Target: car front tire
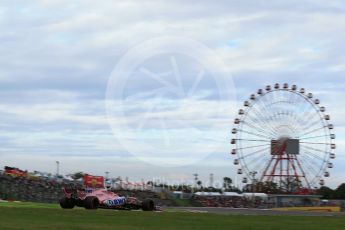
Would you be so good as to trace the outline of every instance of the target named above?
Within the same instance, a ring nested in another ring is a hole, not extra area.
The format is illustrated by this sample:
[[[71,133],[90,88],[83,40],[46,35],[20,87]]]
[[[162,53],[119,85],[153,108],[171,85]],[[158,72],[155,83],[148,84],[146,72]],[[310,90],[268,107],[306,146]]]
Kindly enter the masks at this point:
[[[86,197],[84,201],[84,207],[87,209],[97,209],[99,205],[99,201],[97,197],[93,196],[88,196],[90,197]]]

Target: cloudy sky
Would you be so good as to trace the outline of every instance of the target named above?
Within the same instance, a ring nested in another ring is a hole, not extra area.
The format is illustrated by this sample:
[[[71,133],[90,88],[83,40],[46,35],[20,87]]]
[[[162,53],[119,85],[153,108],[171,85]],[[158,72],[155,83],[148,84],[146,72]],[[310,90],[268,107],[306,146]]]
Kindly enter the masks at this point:
[[[216,180],[226,176],[235,177],[228,141],[234,114],[245,100],[260,87],[277,82],[295,84],[315,94],[326,107],[336,128],[337,140],[337,156],[331,178],[326,183],[333,187],[345,180],[342,175],[345,164],[345,104],[344,100],[345,78],[345,5],[343,1],[242,1],[167,1],[101,1],[85,0],[81,1],[49,0],[26,1],[7,0],[0,2],[0,96],[0,166],[9,165],[31,170],[55,172],[55,160],[61,161],[61,173],[70,173],[78,170],[101,175],[108,170],[111,176],[127,176],[133,180],[157,178],[168,181],[191,181],[193,173],[198,173],[205,181],[210,173],[214,173]]]

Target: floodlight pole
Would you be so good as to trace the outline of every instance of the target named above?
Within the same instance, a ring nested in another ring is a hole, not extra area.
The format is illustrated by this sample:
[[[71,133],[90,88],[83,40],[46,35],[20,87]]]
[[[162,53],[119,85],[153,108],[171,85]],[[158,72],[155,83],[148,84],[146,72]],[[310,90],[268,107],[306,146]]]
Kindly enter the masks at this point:
[[[60,162],[58,161],[56,161],[56,176],[58,177],[59,176],[59,172]]]
[[[210,182],[209,187],[213,187],[214,179],[214,174],[212,173],[211,172],[210,176],[209,180],[210,178]]]
[[[255,196],[254,192],[255,192],[254,186],[255,182],[255,177],[258,172],[254,171],[253,171],[249,173],[252,179],[252,197],[253,207],[255,207]]]
[[[198,177],[199,175],[196,173],[193,174],[194,178],[194,189],[192,190],[197,189],[197,185]]]

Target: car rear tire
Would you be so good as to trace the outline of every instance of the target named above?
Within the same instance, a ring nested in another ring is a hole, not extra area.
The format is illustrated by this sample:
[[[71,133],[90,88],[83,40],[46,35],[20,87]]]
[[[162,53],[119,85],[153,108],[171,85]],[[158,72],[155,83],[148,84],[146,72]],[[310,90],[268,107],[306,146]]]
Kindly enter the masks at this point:
[[[154,203],[153,200],[149,199],[147,199],[143,201],[142,204],[142,210],[145,211],[153,211],[155,206],[154,207]]]
[[[90,197],[86,197],[84,201],[84,207],[87,209],[97,209],[99,205],[99,201],[97,197],[93,196],[88,196]]]
[[[74,199],[70,198],[68,198],[64,197],[60,199],[59,204],[60,202],[60,207],[64,209],[73,209],[75,205]]]

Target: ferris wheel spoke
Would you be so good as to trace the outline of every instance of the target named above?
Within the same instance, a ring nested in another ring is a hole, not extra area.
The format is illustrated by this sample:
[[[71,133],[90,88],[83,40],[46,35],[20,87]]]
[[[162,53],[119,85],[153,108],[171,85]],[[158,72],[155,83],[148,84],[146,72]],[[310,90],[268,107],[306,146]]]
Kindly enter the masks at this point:
[[[260,128],[259,128],[252,124],[248,122],[244,121],[243,123],[248,126],[256,130],[257,131],[264,133],[267,133],[271,135],[271,136],[275,136],[276,134],[269,132],[266,131]]]
[[[311,129],[310,128],[320,124],[320,118],[318,118],[318,120],[311,122],[307,122],[303,127],[304,131],[305,130]]]
[[[282,123],[284,124],[279,125],[278,128],[286,128],[293,132],[296,132],[297,131],[296,127],[295,127],[290,124]]]
[[[309,150],[304,150],[303,152],[304,156],[309,157],[313,157],[313,158],[318,160],[321,162],[317,162],[313,161],[313,163],[317,164],[325,161],[326,160],[317,154],[321,153],[317,151],[318,152],[311,152],[314,150],[307,151]]]
[[[329,136],[325,134],[323,135],[322,135],[310,137],[303,138],[299,138],[299,140],[311,139],[318,138],[327,137]]]
[[[272,139],[271,138],[262,134],[255,133],[241,129],[238,131],[245,133],[255,136],[264,138],[268,139]]]
[[[246,163],[247,168],[251,169],[249,168],[251,168],[255,170],[255,172],[257,168],[252,166],[253,163],[254,165],[258,163],[259,161],[261,165],[262,164],[264,157],[264,155],[262,154],[258,156],[257,156],[249,161],[247,162]]]
[[[317,112],[316,114],[314,109],[309,109],[311,110],[307,111],[303,114],[306,119],[307,117],[307,120],[309,120],[314,117],[317,116]]]
[[[266,113],[268,112],[264,109],[268,106],[269,106],[265,99],[267,97],[269,97],[269,94],[264,95],[266,96],[261,97],[257,100],[256,101],[257,106],[263,109],[260,109],[260,110],[263,114],[265,118],[269,113]]]
[[[320,124],[320,119],[317,119],[315,122],[315,118],[312,118],[306,117],[305,116],[304,121],[302,128],[302,129],[306,130],[304,129],[309,129],[309,128],[314,126],[315,125]]]
[[[241,141],[256,142],[272,142],[268,140],[253,139],[245,139],[241,138],[243,139],[235,139]]]
[[[274,134],[277,136],[278,134],[278,130],[276,128],[277,118],[273,116],[271,115],[273,114],[269,114],[266,116],[266,120],[269,120],[265,122],[267,123],[265,124],[269,125],[269,126]]]
[[[252,118],[251,116],[247,116],[252,122],[256,124],[261,124],[266,122],[258,120]],[[275,131],[273,130],[269,130],[270,133],[275,133]],[[265,130],[260,128],[264,133],[265,131]],[[267,122],[266,123],[267,125]],[[269,125],[268,126],[269,128]]]
[[[304,124],[310,122],[308,115],[309,113],[310,115],[310,105],[309,105],[305,107],[306,110],[304,112],[300,113],[300,119],[301,119],[305,122],[303,122]]]
[[[247,119],[248,117],[250,121],[256,124],[261,124],[264,123],[260,120],[254,118],[250,116],[247,116]],[[247,121],[248,123],[248,118]]]
[[[261,181],[263,181],[264,178],[267,177],[271,178],[272,170],[272,167],[276,167],[274,165],[276,164],[276,160],[278,160],[274,157],[276,156],[271,155],[271,156],[266,163],[267,164],[263,164],[263,169],[262,174],[260,180]],[[271,173],[269,173],[270,171]]]
[[[271,124],[266,122],[267,118],[259,111],[255,109],[257,108],[252,107],[254,108],[252,108],[254,113],[257,115],[259,114],[259,116],[262,122],[266,123],[271,131],[274,132],[276,132],[276,130],[274,130],[274,128]]]
[[[251,107],[251,109],[255,115],[257,115],[261,120],[265,121],[266,119],[266,115],[262,113],[262,111],[257,110],[255,104]],[[260,104],[260,101],[259,102]]]
[[[317,128],[307,132],[303,133],[299,136],[299,138],[312,133],[316,132],[325,128],[326,128],[326,126],[322,126],[322,127]]]
[[[266,147],[268,148],[264,148],[250,153],[246,153],[246,154],[238,158],[241,159],[245,159],[247,157],[252,156],[256,154],[261,153],[270,149],[270,147]]]
[[[262,152],[260,155],[255,157],[247,162],[246,163],[247,168],[253,168],[255,171],[255,168],[251,167],[250,167],[252,163],[257,163],[261,158],[261,162],[262,160],[264,155],[263,154]]]
[[[279,116],[279,118],[282,118],[296,121],[296,114],[295,114],[291,112],[287,111],[288,112],[278,112],[274,115],[277,117]]]
[[[314,159],[313,164],[317,165],[321,165],[327,160],[325,159],[324,159],[321,157],[311,152],[307,151],[304,152],[304,153],[307,158],[312,158]]]
[[[262,145],[258,145],[254,146],[244,147],[238,148],[239,150],[243,149],[241,150],[245,149],[258,148],[256,147],[268,146],[269,145],[270,146],[272,144],[264,144]]]
[[[280,124],[284,123],[285,125],[286,121],[286,117],[282,116],[282,113],[280,112],[276,113],[278,114],[273,115],[272,121],[273,120],[276,122],[274,123],[279,123],[277,122],[278,120]],[[275,129],[276,127],[277,132],[280,132],[277,130],[277,126],[279,125],[275,124]]]
[[[308,129],[315,126],[316,125],[320,126],[320,124],[322,124],[321,120],[319,116],[315,116],[313,117],[306,117],[305,121],[306,119],[306,122],[304,124],[303,129]]]
[[[296,105],[299,104],[299,100],[300,96],[299,98],[295,93],[289,93],[289,97],[292,103],[292,104]]]
[[[316,171],[309,162],[303,159],[300,159],[301,162],[305,167],[308,171],[304,170],[306,171],[304,171],[307,177],[308,174],[310,179],[311,177],[312,179],[313,175],[317,175],[319,173],[317,169]]]
[[[300,142],[298,143],[308,144],[321,145],[330,145],[330,143],[326,143],[312,142]]]
[[[261,109],[259,110],[262,115],[263,119],[266,120],[267,120],[267,118],[271,115],[268,111],[267,107],[269,107],[270,106],[265,99],[265,97],[261,97],[260,100],[257,101],[257,105],[259,108],[259,105]],[[255,106],[254,108],[256,109]]]
[[[292,117],[291,115],[291,119],[286,119],[287,124],[286,125],[290,127],[294,130],[294,136],[297,136],[301,129],[300,128],[301,125],[299,125],[299,120],[298,122],[294,116]]]
[[[268,157],[264,156],[265,157],[261,160],[263,161],[259,161],[254,165],[252,167],[257,173],[258,171],[258,175],[261,177],[264,172],[265,165],[264,162],[266,162],[270,159]]]
[[[318,152],[325,153],[325,150],[315,148],[308,146],[302,145],[302,147],[312,151]]]
[[[324,161],[324,158],[320,157],[321,156],[316,155],[313,153],[306,150],[303,152],[308,155],[313,156],[315,158],[319,159],[320,161]]]
[[[306,164],[304,165],[309,165],[309,167],[313,172],[314,174],[318,174],[319,172],[319,167],[317,166],[318,162],[316,162],[312,159],[314,158],[312,158],[307,155],[306,154],[306,158],[304,163]]]
[[[301,164],[301,163],[296,157],[296,160],[297,164],[300,169],[302,173],[302,177],[303,176],[305,181],[306,181],[308,187],[310,187],[310,185],[309,180],[305,171]]]
[[[266,155],[263,161],[264,162],[257,162],[259,163],[255,165],[254,169],[259,172],[260,177],[264,174],[267,164],[267,162],[269,162],[271,158],[270,156]]]
[[[302,130],[308,130],[314,126],[315,124],[314,120],[312,120],[309,118],[304,116],[300,116],[300,119],[304,121],[303,122],[302,127],[301,125]],[[320,120],[319,121],[318,119],[317,124],[320,124]]]
[[[295,114],[287,112],[279,112],[276,116],[278,120],[284,120],[284,123],[288,124],[289,127],[292,127],[297,133],[297,129],[298,131],[299,129],[298,127],[299,123],[296,119],[296,118]],[[280,123],[282,123],[281,121]]]

